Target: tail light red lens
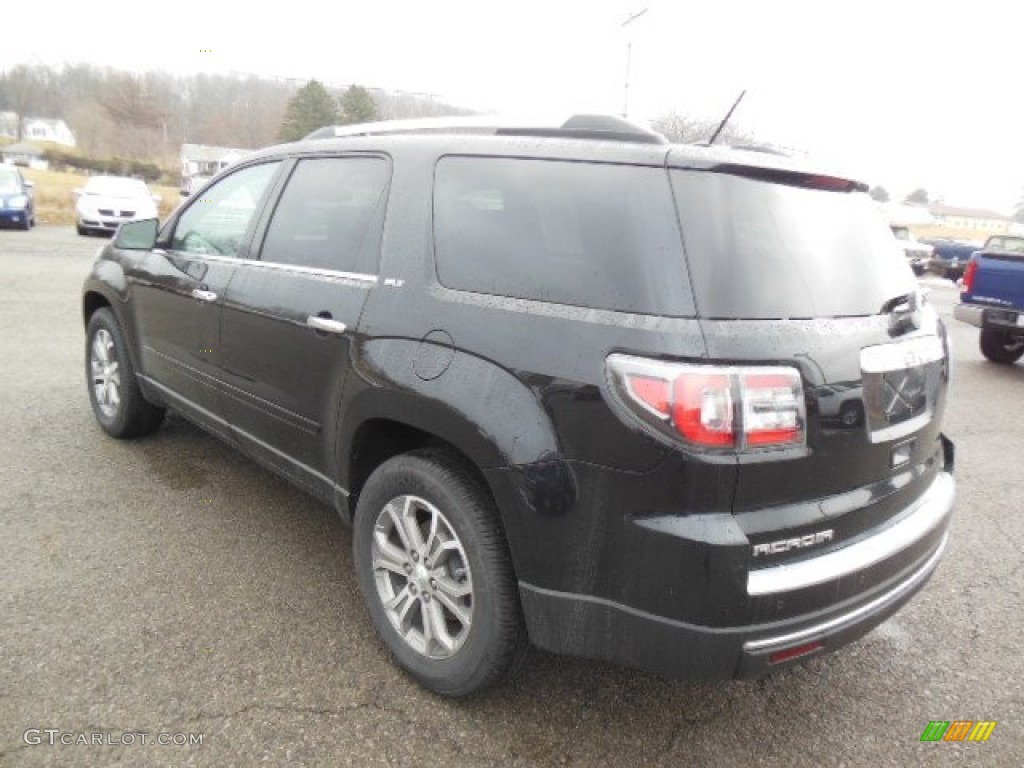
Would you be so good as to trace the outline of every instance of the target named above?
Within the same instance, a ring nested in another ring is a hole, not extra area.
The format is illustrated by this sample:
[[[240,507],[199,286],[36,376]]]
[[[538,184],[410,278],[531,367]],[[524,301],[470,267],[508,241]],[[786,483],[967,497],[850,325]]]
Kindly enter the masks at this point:
[[[805,409],[801,376],[795,368],[775,366],[726,367],[664,362],[615,353],[607,358],[607,377],[619,408],[634,421],[661,436],[702,449],[748,452],[804,445],[806,440]]]
[[[732,382],[727,374],[694,372],[689,374],[677,376],[672,383],[673,399],[671,411],[673,424],[678,432],[690,442],[704,446],[729,447],[735,445]]]
[[[803,400],[799,376],[794,369],[790,374],[795,374],[795,383],[792,375],[746,373],[741,375],[745,433],[750,446],[779,445],[803,442],[803,418],[802,414]]]
[[[962,279],[962,292],[970,294],[973,290],[973,286],[978,268],[978,260],[976,256],[972,255],[967,264]]]

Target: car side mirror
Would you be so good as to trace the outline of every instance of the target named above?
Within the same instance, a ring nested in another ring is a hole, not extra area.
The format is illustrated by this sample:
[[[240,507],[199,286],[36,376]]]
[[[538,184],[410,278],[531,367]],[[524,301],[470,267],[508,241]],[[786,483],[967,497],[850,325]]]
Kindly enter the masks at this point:
[[[154,218],[127,222],[121,224],[114,238],[114,247],[125,250],[151,250],[156,244],[159,225],[158,220]]]

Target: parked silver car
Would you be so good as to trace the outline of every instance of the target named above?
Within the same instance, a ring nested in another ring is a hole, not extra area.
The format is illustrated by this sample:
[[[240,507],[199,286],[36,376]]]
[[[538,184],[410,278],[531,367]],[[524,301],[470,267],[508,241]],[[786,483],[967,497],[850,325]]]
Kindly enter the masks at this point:
[[[76,211],[76,226],[79,235],[97,233],[114,233],[122,222],[140,219],[158,218],[157,203],[160,197],[152,194],[143,181],[131,178],[111,176],[95,176],[90,178],[83,188],[74,190],[77,196]]]

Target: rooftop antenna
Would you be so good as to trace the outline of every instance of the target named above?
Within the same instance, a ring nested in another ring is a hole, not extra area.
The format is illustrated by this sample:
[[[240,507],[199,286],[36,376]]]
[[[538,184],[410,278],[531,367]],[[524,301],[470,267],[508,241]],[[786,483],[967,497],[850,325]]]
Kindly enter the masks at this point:
[[[624,87],[624,100],[622,117],[628,119],[630,77],[632,40],[627,34],[626,65]],[[637,12],[630,14],[620,27],[624,28],[648,12],[649,8],[644,8]]]
[[[743,89],[740,93],[723,119],[708,142],[708,146],[713,145],[727,124],[735,110],[738,106],[745,95],[747,89]]]

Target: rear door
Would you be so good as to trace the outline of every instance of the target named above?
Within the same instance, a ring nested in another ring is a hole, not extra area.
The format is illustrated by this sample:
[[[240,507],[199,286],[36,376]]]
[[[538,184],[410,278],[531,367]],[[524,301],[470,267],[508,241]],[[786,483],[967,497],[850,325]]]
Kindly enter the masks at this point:
[[[239,265],[227,289],[222,328],[223,367],[228,386],[225,410],[238,438],[249,449],[299,483],[318,492],[331,483],[328,479],[336,416],[349,361],[350,343],[370,288],[375,284],[391,163],[383,156],[351,156],[302,158],[295,162],[265,230],[257,236],[261,241],[257,258]]]

